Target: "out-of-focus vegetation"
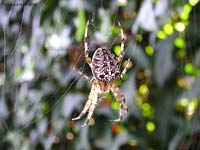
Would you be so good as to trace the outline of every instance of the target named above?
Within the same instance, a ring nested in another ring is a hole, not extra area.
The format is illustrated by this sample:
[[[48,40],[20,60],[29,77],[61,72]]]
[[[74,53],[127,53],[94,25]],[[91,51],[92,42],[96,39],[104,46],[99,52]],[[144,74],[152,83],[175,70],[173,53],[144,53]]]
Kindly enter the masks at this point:
[[[29,150],[34,149],[38,150],[47,149],[64,150],[68,149],[87,150],[91,149],[100,150],[167,150],[185,150],[200,149],[200,27],[200,11],[199,0],[191,0],[187,1],[179,0],[170,1],[166,0],[113,0],[109,1],[101,0],[88,1],[80,0],[49,0],[43,1],[39,0],[31,1],[7,1],[1,0],[0,9],[0,84],[1,91],[0,108],[0,149]],[[116,21],[120,21],[126,35],[125,56],[121,67],[123,68],[129,56],[132,61],[132,66],[123,80],[119,82],[128,104],[129,112],[121,123],[118,124],[108,121],[117,117],[119,105],[109,93],[98,103],[90,126],[85,128],[80,127],[85,118],[75,122],[70,120],[81,111],[90,91],[91,85],[81,78],[71,68],[75,66],[91,77],[91,71],[83,56],[83,37],[86,21],[90,20],[89,32],[90,40],[90,52],[91,56],[96,48],[104,46],[117,55],[120,49],[120,31]]]

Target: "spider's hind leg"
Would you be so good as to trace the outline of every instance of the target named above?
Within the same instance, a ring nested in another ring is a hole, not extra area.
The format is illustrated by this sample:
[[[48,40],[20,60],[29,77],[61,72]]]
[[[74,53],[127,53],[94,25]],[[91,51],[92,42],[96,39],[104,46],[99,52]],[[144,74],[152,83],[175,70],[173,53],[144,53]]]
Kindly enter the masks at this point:
[[[97,103],[98,98],[100,91],[100,90],[97,84],[93,84],[92,88],[91,89],[90,96],[89,94],[89,99],[91,99],[91,103],[89,109],[88,115],[86,120],[84,124],[81,126],[84,127],[88,125],[94,111],[95,107],[95,106]]]
[[[91,104],[91,101],[93,100],[89,99],[88,99],[82,111],[77,117],[71,119],[74,120],[78,120],[82,118],[89,108]]]
[[[117,87],[112,87],[111,90],[116,99],[118,100],[120,104],[119,117],[116,119],[111,121],[118,122],[119,122],[123,119],[123,115],[128,112],[128,108],[126,104],[124,95],[123,94],[119,88]]]
[[[90,104],[89,112],[87,118],[85,122],[82,126],[83,127],[87,126],[88,125],[94,111],[96,103],[97,103],[97,97],[95,97],[92,101],[91,106]]]
[[[88,97],[88,101],[87,101],[85,106],[81,113],[80,112],[79,116],[76,117],[71,120],[77,120],[83,117],[85,113],[89,110],[88,114],[87,119],[83,125],[81,126],[83,127],[87,126],[89,124],[89,120],[90,120],[94,111],[96,103],[97,103],[99,91],[99,87],[94,83],[92,86],[91,91]]]

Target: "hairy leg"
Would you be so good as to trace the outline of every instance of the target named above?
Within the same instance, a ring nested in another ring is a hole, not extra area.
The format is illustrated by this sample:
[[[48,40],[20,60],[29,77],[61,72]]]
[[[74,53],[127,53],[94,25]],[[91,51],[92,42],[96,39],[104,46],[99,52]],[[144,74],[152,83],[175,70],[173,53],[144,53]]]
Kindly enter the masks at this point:
[[[128,112],[128,108],[126,104],[124,95],[123,94],[119,88],[120,87],[112,87],[111,90],[113,94],[117,100],[120,104],[119,115],[118,119],[112,121],[118,122],[122,120],[123,118],[124,113],[127,113]]]
[[[89,56],[88,41],[89,43],[88,30],[89,21],[87,21],[86,28],[85,27],[84,41],[85,54],[85,58],[90,67],[91,67],[91,62],[92,64],[91,58]]]
[[[78,70],[75,68],[72,69],[74,70],[84,79],[91,83],[93,83],[93,79],[90,77],[89,77],[82,72]]]
[[[129,58],[127,63],[120,76],[122,78],[123,78],[126,72],[129,68],[130,60],[130,58]]]
[[[82,126],[83,127],[87,126],[88,125],[94,111],[95,107],[96,103],[97,105],[98,96],[100,91],[98,87],[94,84],[94,92],[89,95],[89,99],[90,97],[92,99],[91,104],[89,108],[89,110],[87,118],[85,122]]]
[[[121,38],[121,48],[120,53],[118,59],[118,63],[122,63],[121,62],[124,55],[124,50],[125,38],[123,30],[121,26],[120,22],[118,22],[119,28],[120,26]]]
[[[71,120],[77,120],[82,118],[88,110],[89,110],[87,118],[85,122],[82,126],[83,127],[87,126],[89,124],[89,120],[90,120],[94,111],[95,107],[96,104],[98,99],[99,89],[97,85],[95,84],[93,84],[91,90],[90,95],[89,93],[88,99],[82,111],[79,115],[79,116],[76,117]]]
[[[71,119],[73,120],[77,120],[82,118],[89,108],[91,104],[92,100],[90,99],[88,99],[82,111],[77,117]]]
[[[94,97],[96,97],[95,94],[96,96],[95,90],[95,86],[93,83],[91,90],[90,95],[89,93],[88,99],[82,111],[79,115],[79,116],[76,117],[71,120],[77,120],[82,118],[89,108],[92,102]]]

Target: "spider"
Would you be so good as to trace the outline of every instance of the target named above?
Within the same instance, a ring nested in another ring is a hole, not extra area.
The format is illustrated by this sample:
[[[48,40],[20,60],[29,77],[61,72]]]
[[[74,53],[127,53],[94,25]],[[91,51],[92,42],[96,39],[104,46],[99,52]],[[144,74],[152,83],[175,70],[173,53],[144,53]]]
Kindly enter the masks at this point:
[[[84,127],[88,125],[93,113],[98,100],[99,95],[105,92],[106,92],[110,91],[119,103],[120,103],[119,116],[117,119],[111,121],[120,122],[123,118],[123,114],[128,112],[128,108],[125,101],[125,98],[119,87],[114,83],[115,79],[120,78],[120,76],[122,79],[128,69],[129,64],[130,62],[130,58],[129,58],[127,63],[120,75],[120,70],[119,66],[121,63],[122,59],[124,55],[124,49],[125,39],[123,31],[120,23],[118,22],[119,28],[120,26],[121,38],[121,48],[120,52],[119,57],[117,57],[106,49],[106,48],[102,47],[97,49],[93,55],[92,60],[89,56],[88,41],[88,30],[89,20],[88,20],[86,25],[84,37],[84,49],[86,62],[88,63],[92,71],[93,77],[89,77],[78,70],[76,70],[80,76],[81,76],[85,79],[92,84],[91,90],[86,103],[81,113],[76,117],[71,120],[77,120],[82,118],[86,113],[88,110],[88,115],[86,120],[82,127]]]

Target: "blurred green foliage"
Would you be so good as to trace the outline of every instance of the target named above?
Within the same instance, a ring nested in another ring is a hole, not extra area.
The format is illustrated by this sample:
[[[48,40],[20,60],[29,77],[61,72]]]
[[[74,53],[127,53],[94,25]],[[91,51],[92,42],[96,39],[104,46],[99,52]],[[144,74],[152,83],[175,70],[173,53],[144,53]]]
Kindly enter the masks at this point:
[[[199,0],[180,1],[154,0],[137,1],[133,0],[89,1],[74,0],[42,1],[7,1],[2,0],[0,6],[0,86],[1,90],[0,109],[0,149],[28,150],[35,149],[39,150],[46,149],[64,150],[68,149],[85,150],[93,149],[98,150],[153,150],[200,149],[200,46],[200,9]],[[89,127],[80,128],[85,118],[78,121],[71,121],[71,118],[76,116],[81,111],[90,91],[91,85],[81,78],[72,69],[73,65],[91,77],[93,75],[83,56],[83,37],[87,20],[90,20],[89,32],[90,42],[90,57],[97,47],[105,46],[115,54],[119,56],[120,46],[120,30],[116,22],[120,21],[126,36],[125,53],[121,68],[125,66],[129,57],[132,61],[128,72],[122,81],[117,81],[126,97],[129,112],[121,123],[118,124],[108,121],[117,117],[119,105],[111,94],[107,93],[102,97],[97,106]]]

